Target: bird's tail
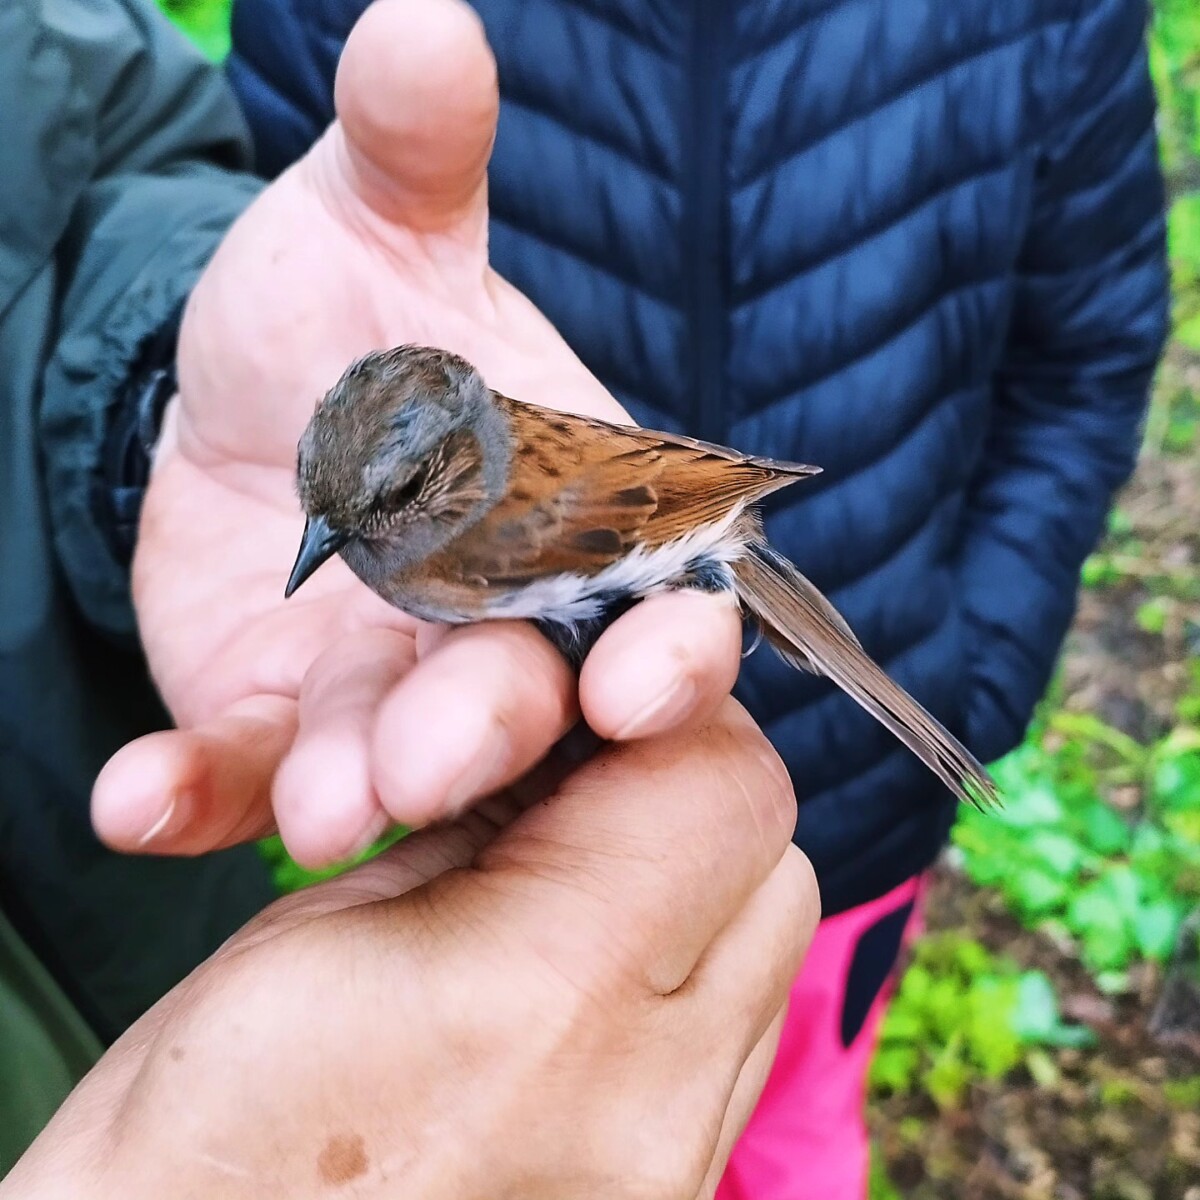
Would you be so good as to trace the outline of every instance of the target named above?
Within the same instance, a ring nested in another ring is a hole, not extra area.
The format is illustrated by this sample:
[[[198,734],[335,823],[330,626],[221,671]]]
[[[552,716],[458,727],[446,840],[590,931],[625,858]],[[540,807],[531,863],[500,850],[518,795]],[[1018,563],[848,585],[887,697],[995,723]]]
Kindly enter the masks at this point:
[[[738,594],[745,609],[757,619],[767,640],[784,660],[797,667],[830,678],[912,750],[960,798],[982,808],[999,804],[997,788],[982,766],[967,749],[869,657],[834,606],[792,564],[762,540],[749,540],[744,555],[732,564]]]

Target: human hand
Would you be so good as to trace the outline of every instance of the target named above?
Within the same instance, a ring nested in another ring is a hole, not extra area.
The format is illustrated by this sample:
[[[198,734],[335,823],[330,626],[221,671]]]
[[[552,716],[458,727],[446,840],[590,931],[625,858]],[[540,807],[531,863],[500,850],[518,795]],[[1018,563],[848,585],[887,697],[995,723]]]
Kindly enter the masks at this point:
[[[409,342],[443,345],[476,364],[489,384],[525,400],[621,420],[624,414],[535,308],[487,266],[486,170],[498,107],[495,68],[477,19],[460,0],[381,0],[367,9],[346,46],[335,89],[339,120],[308,156],[268,188],[232,229],[190,298],[179,349],[180,395],[169,410],[143,512],[133,583],[139,628],[154,677],[179,729],[137,741],[115,756],[97,782],[92,813],[99,835],[117,849],[193,854],[279,830],[293,856],[310,867],[345,858],[380,835],[389,820],[417,826],[447,815],[521,776],[582,713],[604,738],[644,737],[712,711],[736,678],[741,626],[726,600],[683,593],[651,599],[619,620],[594,647],[577,686],[564,663],[529,625],[483,626],[441,635],[379,602],[340,562],[330,563],[290,602],[282,595],[303,523],[293,484],[297,441],[317,401],[352,359],[369,349]]]
[[[796,810],[787,774],[759,731],[731,700],[709,726],[605,749],[550,796],[521,814],[512,798],[491,800],[456,824],[414,835],[362,868],[274,904],[135,1025],[83,1082],[0,1190],[0,1196],[141,1200],[186,1194],[206,1200],[337,1194],[455,1200],[710,1197],[766,1078],[788,989],[818,918],[818,898],[810,867],[789,841]]]

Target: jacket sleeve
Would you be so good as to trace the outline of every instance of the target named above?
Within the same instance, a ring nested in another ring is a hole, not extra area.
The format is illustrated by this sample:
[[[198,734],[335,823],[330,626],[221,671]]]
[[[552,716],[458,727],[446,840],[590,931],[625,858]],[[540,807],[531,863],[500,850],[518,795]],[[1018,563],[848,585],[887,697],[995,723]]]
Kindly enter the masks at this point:
[[[1057,71],[1058,113],[1038,167],[1026,240],[1020,258],[1008,343],[995,386],[993,418],[983,462],[969,489],[962,584],[972,662],[966,719],[968,740],[985,762],[994,760],[1017,744],[1049,678],[1074,611],[1080,567],[1100,537],[1114,493],[1132,472],[1152,376],[1167,329],[1168,291],[1165,259],[1164,200],[1154,125],[1155,104],[1147,67],[1144,0],[1086,0],[1068,32]]]
[[[234,99],[219,71],[206,62],[147,0],[17,0],[30,8],[43,44],[53,47],[68,76],[62,109],[51,132],[72,160],[70,177],[80,182],[56,249],[60,304],[43,386],[41,434],[47,496],[56,548],[76,601],[94,624],[118,636],[133,633],[127,569],[118,559],[97,518],[103,442],[114,405],[142,344],[176,312],[229,226],[262,186],[247,171],[249,143]]]

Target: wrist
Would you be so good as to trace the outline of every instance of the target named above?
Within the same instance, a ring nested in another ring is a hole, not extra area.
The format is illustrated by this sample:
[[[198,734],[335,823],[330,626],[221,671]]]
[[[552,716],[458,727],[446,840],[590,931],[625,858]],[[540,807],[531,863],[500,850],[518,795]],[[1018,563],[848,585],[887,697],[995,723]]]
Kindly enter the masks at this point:
[[[126,567],[131,563],[145,492],[167,405],[177,391],[176,354],[183,304],[177,304],[164,322],[141,342],[110,416],[102,450],[99,494],[97,498],[97,518],[116,560]]]

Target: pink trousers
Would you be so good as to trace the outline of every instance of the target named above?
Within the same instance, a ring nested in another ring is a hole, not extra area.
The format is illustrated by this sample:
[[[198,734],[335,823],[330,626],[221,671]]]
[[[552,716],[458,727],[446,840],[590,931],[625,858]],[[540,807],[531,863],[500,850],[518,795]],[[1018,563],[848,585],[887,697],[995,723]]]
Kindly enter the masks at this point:
[[[715,1200],[866,1200],[869,1146],[864,1114],[866,1079],[881,1021],[893,988],[892,964],[897,949],[918,930],[921,879],[917,876],[877,900],[822,921],[803,967],[790,992],[789,1007],[774,1065],[760,1102],[732,1155]]]

